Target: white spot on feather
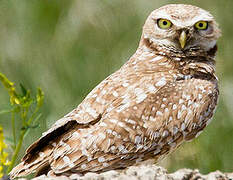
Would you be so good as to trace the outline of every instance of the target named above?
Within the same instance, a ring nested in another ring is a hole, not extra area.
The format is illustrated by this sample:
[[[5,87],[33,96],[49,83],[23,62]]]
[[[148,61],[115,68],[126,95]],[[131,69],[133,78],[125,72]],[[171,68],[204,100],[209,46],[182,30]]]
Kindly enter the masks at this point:
[[[87,160],[89,163],[92,159],[92,157],[90,156],[88,156]]]
[[[202,99],[202,95],[200,94],[198,94],[198,98],[201,99]]]
[[[153,139],[158,138],[160,135],[158,131],[154,132],[153,133]]]
[[[135,125],[136,123],[136,122],[130,119],[125,119],[125,121],[131,124]]]
[[[177,60],[175,61],[180,61],[182,59],[178,57],[177,57],[173,59]]]
[[[106,90],[102,90],[101,93],[103,95],[105,95],[107,91]]]
[[[88,156],[88,153],[86,149],[82,149],[82,155],[87,156]]]
[[[120,122],[117,124],[121,127],[125,127],[125,124],[121,122]]]
[[[153,93],[154,92],[157,90],[154,86],[150,84],[148,87],[149,92]]]
[[[142,139],[140,136],[136,136],[135,138],[135,142],[136,144],[140,144]]]
[[[136,88],[134,91],[136,95],[137,96],[144,93],[144,91],[140,88]]]
[[[99,125],[103,127],[107,127],[107,124],[103,122],[102,121]]]
[[[165,104],[161,104],[161,108],[167,107],[165,105]]]
[[[179,104],[181,104],[185,101],[182,99],[181,99],[179,100]]]
[[[162,116],[163,115],[162,112],[158,111],[156,113],[157,116]]]
[[[86,164],[82,164],[81,167],[83,169],[84,169],[88,166]]]
[[[39,156],[42,157],[46,156],[45,155],[45,153],[43,152],[39,152]]]
[[[162,135],[163,137],[167,137],[169,133],[167,132],[169,131],[165,130]]]
[[[156,118],[152,116],[150,116],[149,119],[151,121],[156,121]]]
[[[123,152],[128,151],[126,150],[124,145],[120,145],[118,148],[118,150],[121,152]]]
[[[100,162],[100,163],[105,161],[105,158],[101,156],[101,157],[98,158],[98,162]]]
[[[189,96],[188,94],[186,97],[186,100],[190,100],[191,98],[190,94]]]
[[[125,96],[127,97],[124,97],[123,101],[122,99],[122,104],[120,105],[116,111],[119,112],[121,112],[130,106],[131,100],[130,101],[129,97]]]
[[[68,156],[64,156],[63,159],[63,160],[66,164],[70,164],[71,162],[70,158]]]
[[[91,104],[85,103],[83,105],[83,110],[84,108],[86,112],[95,118],[99,117],[98,116],[97,112],[89,105]]]
[[[178,131],[178,129],[175,125],[173,128],[173,132],[174,136]]]
[[[105,162],[106,163],[103,163],[104,168],[105,167],[108,167],[109,165],[109,164]]]
[[[147,96],[144,92],[142,95],[141,93],[138,97],[137,95],[136,102],[136,103],[140,103],[146,99],[147,97]]]
[[[114,97],[118,97],[120,95],[115,91],[113,91],[113,95]]]
[[[115,124],[116,123],[119,121],[115,119],[110,119],[109,121]]]
[[[173,119],[172,115],[171,117],[170,115],[168,122],[172,121]]]
[[[128,87],[129,83],[126,82],[121,85],[124,87]]]
[[[165,85],[166,83],[166,79],[164,77],[160,79],[155,85],[156,86],[160,87]]]
[[[113,151],[117,148],[115,146],[111,146],[110,150],[111,148],[111,151]]]
[[[188,100],[188,105],[189,107],[192,103],[192,100]]]
[[[155,62],[159,60],[163,59],[163,56],[158,56],[154,57],[154,58],[149,61],[151,62]]]
[[[187,109],[185,105],[182,105],[181,111],[182,110],[183,111]]]
[[[181,127],[181,131],[184,131],[186,127],[184,122],[183,124],[182,122]]]
[[[179,110],[177,114],[177,119],[180,119],[182,114]]]
[[[93,94],[92,97],[93,98],[97,97],[97,94]]]
[[[177,109],[176,103],[175,105],[174,103],[172,108],[173,110]]]

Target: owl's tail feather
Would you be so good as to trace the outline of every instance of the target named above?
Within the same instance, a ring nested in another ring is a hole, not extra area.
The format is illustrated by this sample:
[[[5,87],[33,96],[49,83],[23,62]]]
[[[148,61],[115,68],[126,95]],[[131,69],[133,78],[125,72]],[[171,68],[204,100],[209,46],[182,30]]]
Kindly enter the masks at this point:
[[[52,152],[52,148],[44,148],[44,150],[39,152],[38,153],[32,161],[28,162],[23,161],[15,167],[12,170],[9,175],[10,175],[10,178],[13,179],[17,177],[27,176],[28,175],[35,172],[39,175],[42,170],[44,173],[45,168],[45,166],[48,171],[50,170],[49,163],[49,158]]]
[[[66,123],[65,125],[50,129],[39,139],[35,142],[26,150],[26,154],[25,155],[22,159],[20,164],[13,168],[9,175],[10,175],[11,179],[28,175],[36,172],[39,176],[39,174],[47,172],[46,169],[49,171],[50,169],[49,161],[52,157],[51,158],[54,148],[54,147],[60,140],[63,136],[77,126],[77,122],[74,120]]]

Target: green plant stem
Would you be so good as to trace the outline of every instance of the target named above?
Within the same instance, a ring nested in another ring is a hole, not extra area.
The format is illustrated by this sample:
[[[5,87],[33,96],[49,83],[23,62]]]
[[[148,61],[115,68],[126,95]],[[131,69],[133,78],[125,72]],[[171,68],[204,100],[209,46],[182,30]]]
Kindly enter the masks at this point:
[[[21,130],[21,134],[20,135],[19,140],[13,154],[11,161],[11,163],[7,170],[7,173],[9,173],[13,168],[19,152],[21,148],[25,135],[28,130],[29,129],[25,128]],[[27,122],[27,125],[30,125],[33,121],[37,112],[38,112],[39,108],[38,106],[33,113],[32,115]],[[25,118],[25,117],[22,116],[22,118]],[[24,120],[26,119],[22,119]]]
[[[19,152],[21,148],[25,133],[26,133],[26,129],[22,130],[21,129],[21,133],[19,139],[19,140],[16,147],[11,160],[11,163],[7,170],[7,174],[13,169],[15,162],[17,158]]]
[[[35,110],[32,114],[28,121],[27,122],[28,125],[30,125],[35,118],[36,115],[39,110],[39,109],[38,105]]]
[[[27,116],[28,111],[27,108],[23,107],[22,108],[21,112],[22,110],[21,115],[21,117],[23,125],[24,126],[28,125],[27,124],[26,122]]]
[[[14,109],[11,113],[11,122],[13,135],[14,145],[14,150],[16,146],[16,138],[15,125],[15,114]]]
[[[34,119],[33,123],[30,124],[33,124],[38,121],[41,116],[41,114],[40,114]],[[25,136],[25,139],[28,134],[30,130],[30,128],[27,128],[24,138]]]

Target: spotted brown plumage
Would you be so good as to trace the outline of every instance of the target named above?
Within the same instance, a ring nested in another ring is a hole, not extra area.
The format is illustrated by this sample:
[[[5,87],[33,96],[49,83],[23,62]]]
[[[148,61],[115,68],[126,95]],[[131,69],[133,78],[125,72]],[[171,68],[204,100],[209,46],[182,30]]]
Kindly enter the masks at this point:
[[[215,72],[215,54],[217,50],[216,41],[220,35],[220,31],[213,17],[206,11],[190,5],[175,4],[162,7],[152,12],[146,21],[138,48],[133,56],[117,71],[108,77],[92,90],[78,107],[59,120],[38,140],[29,147],[21,163],[12,170],[10,174],[12,178],[29,174],[35,172],[39,174],[47,173],[55,175],[78,173],[83,174],[87,172],[101,172],[113,169],[121,169],[142,161],[153,158],[157,161],[174,150],[185,141],[189,141],[198,136],[209,123],[213,115],[217,102],[219,92]],[[159,27],[158,22],[161,18],[172,24],[168,27]],[[206,29],[197,29],[196,22],[209,23]]]

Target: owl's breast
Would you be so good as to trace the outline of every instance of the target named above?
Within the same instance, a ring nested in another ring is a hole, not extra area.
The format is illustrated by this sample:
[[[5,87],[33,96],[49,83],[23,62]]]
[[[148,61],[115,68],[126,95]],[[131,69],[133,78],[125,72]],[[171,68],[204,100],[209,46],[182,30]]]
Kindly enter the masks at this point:
[[[172,151],[182,144],[183,141],[189,141],[197,137],[210,122],[217,104],[218,96],[219,93],[217,83],[214,81],[210,81],[201,79],[189,78],[190,79],[185,79],[167,82],[166,86],[165,86],[159,91],[155,94],[151,94],[151,99],[145,107],[140,120],[142,121],[144,132],[146,132],[145,136],[149,139],[151,146],[149,146],[148,153],[144,159],[148,159],[152,155],[157,159],[162,157],[166,154]]]

